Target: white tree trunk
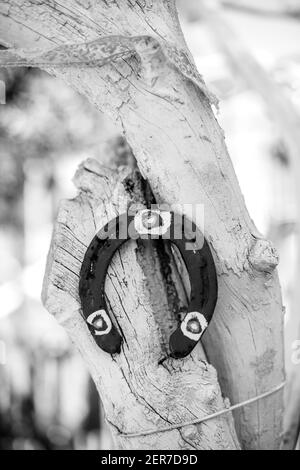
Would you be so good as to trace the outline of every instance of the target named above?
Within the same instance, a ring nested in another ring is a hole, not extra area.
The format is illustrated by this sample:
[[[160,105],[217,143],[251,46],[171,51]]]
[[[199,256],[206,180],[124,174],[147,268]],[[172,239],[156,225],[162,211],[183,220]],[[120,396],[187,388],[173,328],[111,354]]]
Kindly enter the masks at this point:
[[[176,298],[176,309],[185,303],[183,291],[173,279],[175,265],[171,261],[172,256],[161,247],[130,241],[114,257],[108,272],[105,290],[112,316],[125,339],[122,353],[113,357],[99,349],[96,345],[82,317],[78,292],[79,273],[86,248],[97,231],[119,212],[125,212],[129,202],[144,203],[139,176],[125,168],[117,172],[101,167],[97,161],[88,160],[78,170],[74,181],[80,193],[75,199],[63,202],[59,211],[47,264],[43,294],[45,306],[66,329],[81,352],[95,382],[104,406],[105,414],[118,448],[137,449],[233,449],[239,448],[231,414],[222,418],[211,420],[204,425],[188,426],[167,432],[132,438],[125,437],[125,433],[133,433],[193,420],[225,408],[214,367],[208,365],[200,346],[188,358],[181,360],[167,358],[167,346],[170,330],[176,329],[176,320],[173,312],[172,297]],[[170,275],[163,277],[167,270]]]
[[[153,62],[151,52],[146,48],[132,59],[122,60],[101,68],[89,68],[47,69],[52,73],[66,81],[84,95],[100,109],[110,114],[121,126],[132,148],[142,174],[149,181],[157,201],[172,204],[204,204],[206,236],[214,253],[219,285],[219,299],[213,320],[204,339],[204,345],[210,362],[216,367],[223,392],[234,403],[247,399],[270,389],[282,382],[284,375],[283,369],[282,308],[280,290],[276,271],[277,257],[270,243],[258,234],[248,214],[225,146],[223,133],[214,117],[210,104],[204,94],[175,67],[164,61]],[[150,35],[162,42],[172,43],[177,48],[186,49],[174,6],[174,0],[114,1],[104,2],[68,0],[63,3],[28,1],[22,5],[16,0],[10,0],[0,6],[0,38],[7,46],[38,47],[92,40],[104,35]],[[235,417],[238,434],[243,447],[249,449],[275,449],[279,446],[282,422],[282,392],[237,411]],[[193,216],[185,208],[186,215]]]

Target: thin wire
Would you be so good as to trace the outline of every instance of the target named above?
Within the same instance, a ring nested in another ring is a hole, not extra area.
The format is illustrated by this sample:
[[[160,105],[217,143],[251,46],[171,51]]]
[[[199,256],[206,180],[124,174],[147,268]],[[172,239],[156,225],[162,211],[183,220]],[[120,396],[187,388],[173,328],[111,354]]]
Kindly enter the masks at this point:
[[[284,388],[287,382],[284,382],[279,385],[270,391],[266,392],[255,397],[242,402],[225,409],[219,411],[191,421],[176,424],[172,424],[168,426],[156,428],[151,429],[134,433],[126,433],[118,432],[119,436],[127,438],[131,438],[149,435],[163,432],[167,432],[171,430],[174,430],[188,426],[202,423],[220,416],[253,403],[270,396],[278,392]]]

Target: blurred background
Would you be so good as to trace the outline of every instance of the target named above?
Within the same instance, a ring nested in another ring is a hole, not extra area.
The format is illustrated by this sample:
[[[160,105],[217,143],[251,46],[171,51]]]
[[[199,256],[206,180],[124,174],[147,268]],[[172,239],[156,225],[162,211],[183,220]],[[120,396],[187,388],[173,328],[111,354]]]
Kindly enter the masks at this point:
[[[0,104],[0,411],[0,449],[110,449],[114,447],[105,425],[97,394],[83,362],[63,330],[42,307],[40,297],[46,259],[51,237],[52,226],[60,199],[75,196],[72,178],[79,163],[89,156],[107,164],[116,163],[129,149],[112,122],[93,108],[87,101],[65,85],[42,71],[25,69],[0,69],[0,80],[6,84],[6,104]],[[217,2],[196,0],[177,0],[184,34],[200,71],[208,85],[220,99],[220,109],[216,116],[224,130],[229,151],[250,213],[260,231],[274,242],[280,254],[279,272],[286,311],[286,365],[289,373],[293,365],[292,355],[296,340],[300,338],[300,255],[300,235],[297,222],[300,216],[300,0],[221,0]]]

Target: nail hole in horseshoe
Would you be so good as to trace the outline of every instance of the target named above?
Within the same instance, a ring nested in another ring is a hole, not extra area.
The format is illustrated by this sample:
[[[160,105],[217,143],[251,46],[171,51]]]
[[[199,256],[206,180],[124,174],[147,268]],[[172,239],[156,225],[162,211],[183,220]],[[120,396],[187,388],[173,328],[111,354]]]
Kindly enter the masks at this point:
[[[106,274],[115,252],[130,238],[140,238],[129,235],[128,227],[133,224],[136,233],[143,239],[143,235],[146,240],[167,238],[178,249],[177,257],[181,265],[181,273],[184,265],[190,281],[190,297],[186,315],[177,328],[171,335],[169,343],[171,355],[175,358],[183,358],[191,352],[204,332],[213,314],[217,298],[217,280],[214,262],[209,246],[203,235],[195,225],[183,216],[166,211],[144,209],[133,215],[123,214],[109,222],[93,239],[85,255],[80,275],[79,291],[83,312],[91,332],[94,336],[97,343],[103,350],[112,354],[120,352],[122,338],[114,322],[110,319],[104,295]],[[102,330],[90,321],[101,314],[107,317],[107,329]],[[125,226],[127,235],[123,238],[112,237],[122,232]],[[195,232],[199,246],[191,244]],[[109,236],[103,238],[102,234],[106,232]],[[115,230],[117,226],[117,232],[110,232],[111,228]],[[186,227],[189,227],[188,235],[186,235]],[[201,247],[198,240],[202,240]],[[178,251],[182,258],[178,257]]]

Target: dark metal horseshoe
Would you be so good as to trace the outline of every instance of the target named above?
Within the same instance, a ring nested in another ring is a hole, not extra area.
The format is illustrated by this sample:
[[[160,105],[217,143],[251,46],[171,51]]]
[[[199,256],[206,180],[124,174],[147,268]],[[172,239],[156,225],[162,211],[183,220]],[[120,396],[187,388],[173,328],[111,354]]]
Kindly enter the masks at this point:
[[[144,239],[159,238],[168,239],[178,248],[186,266],[189,276],[191,289],[190,302],[184,319],[170,337],[170,355],[175,358],[183,358],[191,352],[201,337],[212,317],[217,299],[217,278],[214,262],[209,246],[202,233],[195,224],[184,216],[172,212],[144,209],[133,215],[125,213],[112,220],[102,229],[98,232],[87,249],[80,272],[79,291],[83,314],[90,330],[100,348],[111,354],[120,352],[122,338],[109,316],[104,293],[104,287],[107,270],[114,253],[128,240],[140,238]]]

